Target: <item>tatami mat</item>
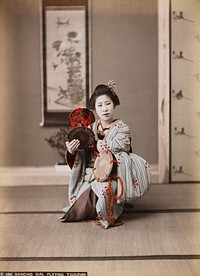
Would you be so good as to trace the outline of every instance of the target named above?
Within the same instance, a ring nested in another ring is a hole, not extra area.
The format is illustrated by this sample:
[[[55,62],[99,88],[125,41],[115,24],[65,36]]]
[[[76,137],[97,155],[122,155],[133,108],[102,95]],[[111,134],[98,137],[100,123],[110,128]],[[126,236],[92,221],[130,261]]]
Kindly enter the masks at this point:
[[[125,214],[121,217],[125,222],[123,226],[115,227],[105,230],[101,227],[96,225],[92,222],[68,223],[59,223],[57,214],[41,214],[1,215],[0,218],[0,247],[1,257],[17,258],[22,257],[49,257],[54,258],[59,257],[72,258],[76,257],[80,258],[91,257],[89,258],[119,257],[123,259],[124,257],[143,256],[186,255],[195,255],[200,253],[200,213],[150,213],[146,214]]]
[[[87,272],[89,276],[199,276],[200,266],[200,260],[154,260],[148,261],[150,260],[118,261],[113,260],[109,261],[103,260],[105,261],[77,261],[73,262],[69,261],[54,261],[56,262],[48,261],[47,262],[41,261],[33,261],[23,262],[25,261],[17,262],[2,262],[1,264],[5,271],[20,271],[22,272],[27,271],[32,271],[67,272]]]
[[[64,206],[68,205],[67,192],[68,186],[56,185],[58,186],[34,186],[0,187],[0,213],[5,212],[59,212]],[[135,201],[134,209],[129,211],[133,212],[137,210],[143,211],[144,210],[159,210],[200,209],[200,184],[189,184],[152,184],[148,192],[144,197],[139,200]]]
[[[200,185],[196,183],[180,183],[176,184],[153,184],[148,192],[142,199],[135,202],[134,208],[123,214],[121,218],[124,222],[124,225],[105,230],[91,222],[69,223],[61,223],[58,219],[61,210],[67,203],[67,185],[21,186],[0,187],[0,271],[27,271],[71,272],[76,271],[87,272],[89,276],[102,276],[106,275],[113,276],[129,276],[136,275],[153,276],[178,275],[182,276],[199,275],[200,265]]]

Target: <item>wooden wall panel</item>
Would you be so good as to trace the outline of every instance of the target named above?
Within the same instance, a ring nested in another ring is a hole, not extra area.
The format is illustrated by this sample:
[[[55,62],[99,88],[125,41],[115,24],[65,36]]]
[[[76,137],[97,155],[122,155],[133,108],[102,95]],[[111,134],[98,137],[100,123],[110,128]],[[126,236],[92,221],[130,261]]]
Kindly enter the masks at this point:
[[[185,0],[181,1],[177,0],[172,0],[171,3],[171,92],[170,102],[171,106],[171,182],[190,181],[200,181],[200,15],[200,1],[196,0]]]

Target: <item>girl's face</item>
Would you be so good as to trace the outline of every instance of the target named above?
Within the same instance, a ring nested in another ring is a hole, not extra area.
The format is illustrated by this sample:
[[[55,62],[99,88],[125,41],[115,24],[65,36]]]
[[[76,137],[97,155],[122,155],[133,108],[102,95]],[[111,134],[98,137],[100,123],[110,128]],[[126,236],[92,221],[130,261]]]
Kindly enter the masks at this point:
[[[114,118],[113,119],[114,114],[114,110],[115,110],[114,104],[110,97],[109,97],[106,95],[100,95],[96,100],[95,105],[95,109],[97,113],[97,114],[101,120],[102,121],[107,122],[105,123],[110,123]]]

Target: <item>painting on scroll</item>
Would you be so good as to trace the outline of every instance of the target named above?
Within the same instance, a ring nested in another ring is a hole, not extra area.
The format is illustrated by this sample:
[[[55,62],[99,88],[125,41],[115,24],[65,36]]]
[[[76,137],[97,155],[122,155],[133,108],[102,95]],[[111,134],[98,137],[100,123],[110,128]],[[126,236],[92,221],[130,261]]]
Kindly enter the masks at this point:
[[[89,66],[88,65],[88,34],[87,5],[78,5],[74,6],[67,5],[67,0],[66,1],[66,5],[58,6],[47,5],[43,6],[43,15],[44,19],[43,30],[43,38],[44,42],[43,49],[43,66],[44,80],[43,84],[44,106],[44,125],[60,125],[64,123],[63,118],[66,123],[66,114],[79,107],[86,107],[88,98],[89,82],[87,78]]]

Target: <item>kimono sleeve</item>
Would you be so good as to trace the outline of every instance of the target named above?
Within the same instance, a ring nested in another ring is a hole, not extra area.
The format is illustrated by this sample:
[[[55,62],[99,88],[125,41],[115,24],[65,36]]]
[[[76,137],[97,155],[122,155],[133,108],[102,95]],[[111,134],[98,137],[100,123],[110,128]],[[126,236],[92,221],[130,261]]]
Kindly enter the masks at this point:
[[[97,141],[97,148],[99,152],[106,150],[111,150],[113,153],[122,151],[129,152],[131,147],[130,136],[130,130],[128,126],[121,121],[116,124],[113,129],[109,130],[114,132],[113,133],[113,134],[109,136],[109,134],[106,139]]]
[[[66,150],[65,158],[66,162],[69,166],[72,170],[76,157],[76,153],[74,154],[72,154],[67,151]]]

